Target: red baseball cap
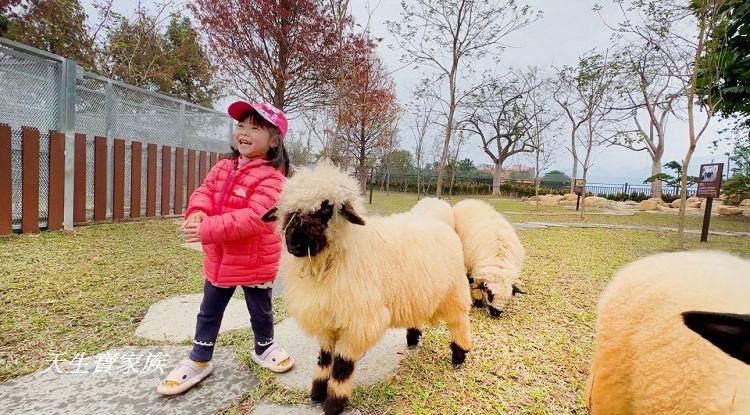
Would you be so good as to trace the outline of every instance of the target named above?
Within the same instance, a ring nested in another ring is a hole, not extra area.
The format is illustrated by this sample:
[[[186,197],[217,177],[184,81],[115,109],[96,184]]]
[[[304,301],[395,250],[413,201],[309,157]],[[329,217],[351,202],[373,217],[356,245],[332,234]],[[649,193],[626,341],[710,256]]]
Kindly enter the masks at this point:
[[[266,102],[249,103],[244,101],[237,101],[228,106],[228,114],[235,120],[240,121],[240,118],[250,111],[256,112],[264,119],[279,129],[281,133],[282,139],[285,138],[288,128],[288,122],[283,112],[272,105]]]

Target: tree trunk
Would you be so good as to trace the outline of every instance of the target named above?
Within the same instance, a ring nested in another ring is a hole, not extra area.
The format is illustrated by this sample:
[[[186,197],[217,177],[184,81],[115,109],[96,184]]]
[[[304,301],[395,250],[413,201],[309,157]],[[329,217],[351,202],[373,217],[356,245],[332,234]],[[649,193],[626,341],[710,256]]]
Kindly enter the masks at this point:
[[[585,182],[586,184],[587,173],[588,169],[584,166],[583,171],[583,176],[582,178],[584,182],[584,186],[580,200],[581,215],[580,217],[582,221],[585,220],[585,213],[586,209],[585,205],[586,193]]]
[[[500,194],[500,190],[502,170],[502,163],[498,162],[495,166],[493,177],[493,182],[492,195],[498,195]]]
[[[662,190],[663,184],[661,180],[654,180],[651,184],[651,197],[656,198],[662,198]],[[652,164],[652,170],[651,175],[654,176],[659,174],[662,172],[661,155],[653,157]]]
[[[539,210],[539,187],[540,189],[539,176],[540,154],[539,147],[537,147],[536,155],[535,162],[536,160],[534,181],[535,187],[535,201],[536,209]]]
[[[362,194],[366,194],[367,171],[364,162],[364,160],[360,160],[358,168],[358,177],[360,186],[360,190]]]
[[[573,165],[571,178],[570,185],[570,193],[575,193],[575,181],[577,177],[577,171],[578,163],[576,147],[576,139],[575,135],[576,133],[576,129],[574,129],[571,134],[571,151],[573,158]]]
[[[680,198],[681,202],[678,215],[678,240],[680,249],[684,249],[684,231],[686,218],[685,214],[687,194],[687,180],[689,163],[695,149],[695,145],[691,145],[689,148],[685,158],[683,161],[682,168],[680,192]]]
[[[440,199],[442,195],[442,188],[443,176],[445,172],[445,165],[448,157],[450,140],[452,132],[452,125],[455,114],[456,104],[455,99],[456,81],[455,76],[458,63],[456,57],[454,57],[454,63],[449,78],[450,99],[449,106],[449,110],[447,122],[446,131],[440,162],[438,168],[438,172],[436,193],[436,197]]]

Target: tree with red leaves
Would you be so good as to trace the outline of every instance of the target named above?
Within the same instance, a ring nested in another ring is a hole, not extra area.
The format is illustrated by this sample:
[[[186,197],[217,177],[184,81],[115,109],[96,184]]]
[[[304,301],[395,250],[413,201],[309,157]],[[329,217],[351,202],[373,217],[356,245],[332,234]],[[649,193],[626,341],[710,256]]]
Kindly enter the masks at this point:
[[[357,175],[362,191],[364,191],[369,162],[377,149],[389,149],[393,144],[393,139],[396,133],[396,123],[400,111],[397,101],[394,82],[388,75],[382,62],[375,52],[376,45],[364,37],[355,36],[348,42],[344,72],[344,89],[341,124],[341,132],[347,151],[347,156],[356,161]]]
[[[331,92],[331,84],[337,79],[337,31],[331,15],[318,0],[233,0],[218,2],[211,0],[195,0],[189,6],[208,37],[211,48],[220,67],[237,94],[251,100],[262,98],[271,102],[277,107],[288,112],[300,111],[322,103]]]

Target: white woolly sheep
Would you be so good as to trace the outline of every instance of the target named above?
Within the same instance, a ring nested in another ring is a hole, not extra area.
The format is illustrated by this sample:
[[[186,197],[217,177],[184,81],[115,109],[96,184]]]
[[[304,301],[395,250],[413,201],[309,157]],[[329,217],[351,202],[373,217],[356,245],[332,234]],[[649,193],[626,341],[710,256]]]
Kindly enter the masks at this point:
[[[464,199],[453,206],[455,229],[463,245],[467,277],[471,286],[471,294],[475,306],[482,307],[487,304],[490,313],[494,318],[499,316],[515,294],[523,293],[519,278],[525,259],[525,250],[512,225],[490,205],[483,201],[472,199]]]
[[[278,229],[285,239],[286,249],[282,252],[281,271],[285,276],[285,296],[290,314],[297,320],[304,331],[317,339],[321,347],[317,372],[312,382],[311,400],[323,403],[325,414],[338,414],[343,411],[352,389],[352,375],[355,363],[383,336],[386,329],[392,327],[407,328],[407,344],[412,348],[418,344],[423,325],[440,320],[445,321],[452,336],[452,363],[456,369],[463,363],[471,345],[469,322],[471,299],[467,290],[461,243],[453,229],[435,218],[406,213],[383,217],[363,217],[364,210],[357,182],[328,163],[321,163],[313,169],[302,169],[286,182],[278,205],[263,217],[267,221],[279,218]]]
[[[423,198],[416,203],[410,210],[411,213],[428,216],[438,219],[448,224],[451,228],[455,228],[455,223],[453,211],[451,205],[447,202],[443,200],[435,198]]]
[[[622,268],[601,296],[598,306],[595,352],[588,384],[588,403],[591,414],[750,414],[750,287],[750,262],[722,252],[698,251],[660,254],[638,260]]]

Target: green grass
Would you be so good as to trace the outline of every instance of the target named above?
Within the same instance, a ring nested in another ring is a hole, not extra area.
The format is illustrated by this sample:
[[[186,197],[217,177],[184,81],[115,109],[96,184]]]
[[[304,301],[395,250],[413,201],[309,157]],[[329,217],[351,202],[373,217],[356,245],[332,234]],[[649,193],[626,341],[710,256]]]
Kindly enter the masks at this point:
[[[493,205],[498,211],[503,212],[511,222],[541,222],[572,223],[581,222],[580,213],[569,207],[537,207],[527,202],[522,202],[518,199],[504,198],[496,196],[455,196],[447,199],[451,204],[467,197],[482,199]],[[613,215],[599,209],[587,208],[586,223],[595,223],[678,228],[678,215],[666,213],[656,213],[636,212],[632,215]],[[415,194],[391,192],[388,196],[383,192],[373,192],[373,204],[365,204],[369,212],[380,214],[388,214],[408,210],[418,201]],[[712,216],[710,229],[718,231],[729,231],[750,232],[750,220],[740,215],[732,217]],[[686,229],[701,229],[703,220],[702,216],[687,215],[686,220]]]
[[[408,352],[394,378],[371,387],[355,389],[351,404],[366,414],[468,414],[523,413],[542,414],[577,413],[583,412],[583,388],[592,351],[594,312],[598,295],[619,266],[650,253],[676,250],[675,233],[598,229],[553,228],[518,232],[529,254],[522,278],[529,294],[523,295],[498,319],[492,319],[484,312],[474,310],[471,317],[474,347],[465,366],[457,372],[450,367],[449,336],[443,325],[426,330],[421,348]],[[123,344],[158,344],[133,337],[137,325],[152,303],[176,295],[201,291],[201,253],[180,248],[181,243],[174,220],[153,221],[92,226],[69,232],[56,232],[0,238],[0,382],[47,366],[48,352],[85,352],[90,355]],[[302,391],[285,389],[275,384],[271,373],[249,363],[252,340],[250,330],[240,330],[220,335],[219,345],[234,347],[240,358],[259,376],[260,384],[222,413],[247,414],[255,403],[267,400],[279,403],[303,403],[308,399]],[[538,213],[533,206],[511,199],[483,197],[514,221],[550,221],[570,219],[557,208],[547,208]],[[721,249],[750,258],[750,244],[746,238],[712,236],[708,244],[699,244],[697,235],[688,235],[687,247]],[[369,212],[384,214],[406,210],[417,201],[414,195],[375,193]],[[671,216],[638,214],[629,217],[594,215],[586,221],[631,220],[625,223],[668,227]],[[277,322],[288,315],[282,299],[274,300]],[[723,227],[736,224],[714,217]]]
[[[200,291],[203,281],[200,253],[181,248],[176,224],[170,219],[94,226],[77,229],[71,232],[54,231],[33,235],[21,235],[0,238],[0,297],[2,302],[0,324],[0,382],[45,366],[48,353],[97,353],[117,345],[128,344],[159,344],[135,338],[133,332],[152,303],[176,295]]]

